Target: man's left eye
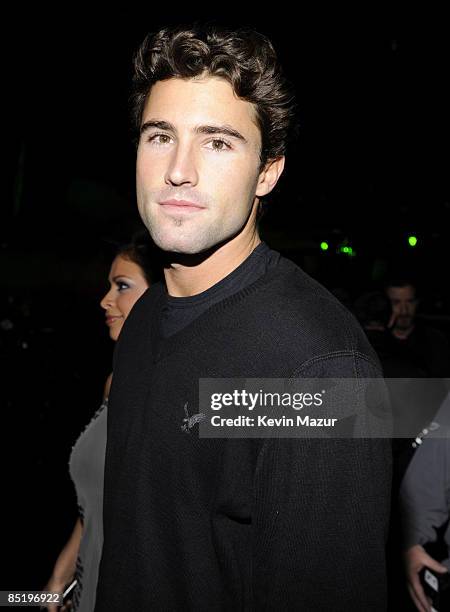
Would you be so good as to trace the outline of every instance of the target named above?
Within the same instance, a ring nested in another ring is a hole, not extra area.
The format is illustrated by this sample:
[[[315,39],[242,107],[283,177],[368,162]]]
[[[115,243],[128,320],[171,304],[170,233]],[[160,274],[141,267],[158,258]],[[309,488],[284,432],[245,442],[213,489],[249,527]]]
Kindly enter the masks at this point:
[[[214,139],[210,141],[210,148],[215,151],[222,151],[231,148],[229,144],[225,141],[221,139]]]

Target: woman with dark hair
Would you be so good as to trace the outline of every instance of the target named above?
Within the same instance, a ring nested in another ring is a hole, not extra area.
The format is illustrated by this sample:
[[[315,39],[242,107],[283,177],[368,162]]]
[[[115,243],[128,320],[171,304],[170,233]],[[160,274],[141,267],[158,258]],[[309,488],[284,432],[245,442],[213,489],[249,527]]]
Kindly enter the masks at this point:
[[[57,559],[51,576],[44,591],[61,593],[72,583],[76,583],[71,598],[61,609],[82,612],[90,612],[94,611],[98,571],[101,555],[103,539],[102,515],[103,509],[103,479],[106,443],[108,397],[112,378],[111,373],[106,380],[102,404],[73,447],[69,463],[70,474],[74,482],[78,500],[79,514],[73,532]],[[136,301],[141,297],[154,280],[153,266],[154,252],[147,233],[134,237],[131,243],[119,248],[110,268],[109,279],[110,288],[99,304],[105,311],[106,322],[111,339],[117,341],[124,323]],[[57,612],[58,606],[54,604],[48,606],[48,610]]]

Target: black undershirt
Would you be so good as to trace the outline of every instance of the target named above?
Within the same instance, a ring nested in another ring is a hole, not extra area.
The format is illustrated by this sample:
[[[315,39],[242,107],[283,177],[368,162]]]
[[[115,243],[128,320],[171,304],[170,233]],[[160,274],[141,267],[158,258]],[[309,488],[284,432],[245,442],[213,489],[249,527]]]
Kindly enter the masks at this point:
[[[202,293],[188,297],[174,297],[167,295],[162,315],[161,328],[163,337],[166,338],[176,333],[188,325],[213,305],[234,294],[253,283],[270,269],[278,264],[280,257],[279,253],[270,249],[265,243],[260,243],[245,261],[223,279]]]

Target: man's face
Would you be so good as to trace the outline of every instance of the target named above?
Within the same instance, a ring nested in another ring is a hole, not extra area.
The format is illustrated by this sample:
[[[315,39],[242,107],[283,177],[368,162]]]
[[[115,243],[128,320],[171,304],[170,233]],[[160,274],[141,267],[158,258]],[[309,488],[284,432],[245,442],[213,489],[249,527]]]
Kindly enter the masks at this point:
[[[393,314],[395,318],[394,323],[394,328],[401,330],[408,330],[413,325],[417,307],[417,302],[414,287],[408,285],[403,287],[389,287],[387,290],[387,294],[390,300]]]
[[[186,254],[200,253],[238,234],[247,223],[253,223],[258,200],[257,196],[265,195],[260,186],[260,164],[261,134],[255,122],[255,112],[252,104],[237,98],[228,82],[220,78],[206,77],[194,79],[173,78],[157,82],[152,88],[143,112],[142,129],[137,155],[137,197],[139,212],[155,243],[163,250]]]

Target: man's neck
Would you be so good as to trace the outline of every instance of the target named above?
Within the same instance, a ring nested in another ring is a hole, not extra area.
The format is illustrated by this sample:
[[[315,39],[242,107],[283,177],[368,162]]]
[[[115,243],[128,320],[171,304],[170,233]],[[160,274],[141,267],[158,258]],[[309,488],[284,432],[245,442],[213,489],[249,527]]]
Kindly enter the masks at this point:
[[[205,257],[194,256],[191,258],[187,257],[171,263],[164,271],[165,279],[169,295],[175,297],[189,297],[203,292],[216,284],[228,275],[247,259],[261,241],[257,230],[255,228],[252,233],[242,232],[229,241],[225,243]]]

